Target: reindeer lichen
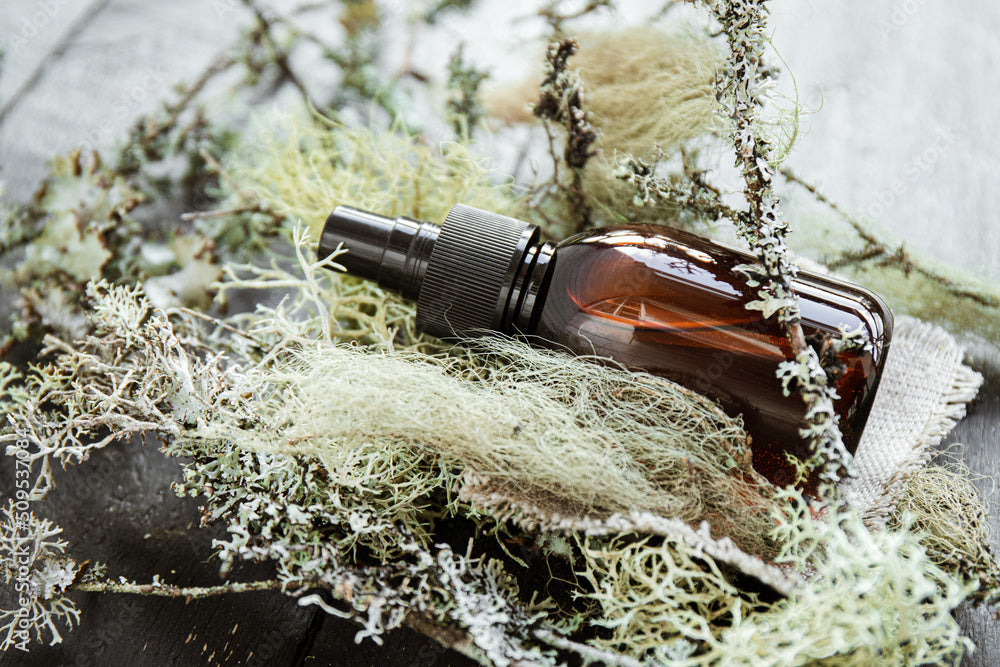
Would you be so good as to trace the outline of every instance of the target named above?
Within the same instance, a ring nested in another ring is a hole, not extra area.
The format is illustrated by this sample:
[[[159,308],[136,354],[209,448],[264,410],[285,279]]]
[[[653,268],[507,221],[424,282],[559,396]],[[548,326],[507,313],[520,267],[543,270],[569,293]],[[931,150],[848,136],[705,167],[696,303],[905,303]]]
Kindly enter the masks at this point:
[[[27,509],[19,509],[14,499],[10,499],[3,508],[0,520],[0,570],[3,574],[4,583],[13,590],[14,608],[0,610],[0,653],[15,648],[26,652],[29,642],[42,640],[47,633],[51,644],[61,643],[60,625],[70,629],[80,620],[76,604],[63,593],[74,583],[81,572],[81,566],[63,554],[67,543],[57,537],[63,530],[46,519],[40,519]]]

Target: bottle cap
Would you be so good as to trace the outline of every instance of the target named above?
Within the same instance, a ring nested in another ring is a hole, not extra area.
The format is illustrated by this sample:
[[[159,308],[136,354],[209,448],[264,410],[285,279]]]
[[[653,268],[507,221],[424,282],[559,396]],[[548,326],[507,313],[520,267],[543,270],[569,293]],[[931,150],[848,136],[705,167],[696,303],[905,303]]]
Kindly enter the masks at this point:
[[[439,337],[466,336],[498,328],[510,298],[516,275],[529,247],[537,241],[538,228],[526,222],[461,204],[451,209],[442,226],[432,251],[417,302],[416,324],[418,329]]]

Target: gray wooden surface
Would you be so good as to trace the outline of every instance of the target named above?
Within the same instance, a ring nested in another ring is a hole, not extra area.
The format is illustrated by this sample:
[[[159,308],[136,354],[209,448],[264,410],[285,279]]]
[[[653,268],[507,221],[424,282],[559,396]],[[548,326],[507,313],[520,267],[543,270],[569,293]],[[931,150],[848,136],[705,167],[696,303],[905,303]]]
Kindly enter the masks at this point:
[[[1000,280],[1000,187],[1000,134],[994,130],[1000,56],[1000,4],[983,2],[929,3],[917,0],[887,3],[774,0],[774,43],[795,75],[803,103],[818,112],[806,119],[805,134],[790,164],[843,204],[874,214],[889,228],[934,257],[962,264],[985,279]],[[176,83],[192,79],[250,19],[236,0],[4,0],[0,17],[0,47],[6,51],[0,71],[0,180],[13,200],[30,196],[52,156],[81,144],[110,148],[136,115],[154,109]],[[388,651],[350,644],[350,629],[264,593],[251,598],[190,604],[152,600],[111,601],[94,595],[83,601],[84,620],[65,646],[34,654],[35,664],[111,664],[110,660],[149,664],[246,661],[261,664],[300,664],[306,660],[352,664],[451,664],[459,659],[405,633],[397,634]],[[164,567],[180,583],[210,583],[215,566],[199,562],[209,550],[210,535],[185,536],[195,508],[164,491],[174,472],[149,462],[160,455],[137,446],[95,457],[89,479],[68,475],[49,508],[58,522],[60,498],[76,510],[92,508],[92,518],[67,527],[71,539],[130,569],[126,576],[147,578]],[[1000,350],[992,343],[967,337],[970,360],[988,379],[969,415],[945,441],[963,443],[968,464],[984,475],[980,485],[992,502],[994,528],[999,522],[1000,496],[993,482],[1000,472],[996,445],[1000,423]],[[471,51],[481,57],[505,58],[493,70],[503,74],[535,52],[508,58],[491,44],[508,33],[512,44],[523,44],[533,35],[518,18],[535,3],[521,1],[486,4],[479,17],[442,24],[443,46],[413,55],[437,73],[460,34],[483,33]],[[979,648],[965,664],[1000,665],[1000,625],[982,610],[961,610],[959,619]],[[644,12],[639,2],[621,2],[626,19]],[[387,3],[398,23],[406,19],[399,3]],[[791,95],[789,76],[781,87]],[[165,564],[163,553],[178,560]]]
[[[997,446],[1000,441],[1000,354],[996,346],[980,339],[965,338],[961,341],[965,344],[969,362],[984,375],[985,382],[976,401],[970,408],[967,417],[957,425],[945,442],[965,444],[964,457],[972,469],[983,475],[975,482],[982,493],[991,499],[991,526],[994,538],[994,550],[1000,525],[1000,495],[997,488],[997,481],[1000,476],[1000,461],[997,454]],[[977,644],[977,651],[965,660],[964,664],[994,667],[1000,663],[1000,623],[986,608],[971,608],[967,605],[960,609],[957,617],[967,633]]]

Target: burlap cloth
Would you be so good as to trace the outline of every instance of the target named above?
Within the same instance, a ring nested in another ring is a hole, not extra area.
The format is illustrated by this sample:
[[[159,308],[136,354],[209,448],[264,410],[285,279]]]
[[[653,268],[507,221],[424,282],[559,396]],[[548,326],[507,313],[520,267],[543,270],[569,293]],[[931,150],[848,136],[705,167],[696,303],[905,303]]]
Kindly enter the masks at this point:
[[[871,414],[856,454],[858,476],[845,484],[845,497],[862,515],[868,525],[874,528],[884,527],[887,516],[897,501],[906,478],[915,470],[925,465],[935,453],[935,448],[965,414],[966,404],[974,398],[983,380],[982,376],[963,363],[963,351],[953,337],[938,327],[910,317],[897,317],[886,365]]]

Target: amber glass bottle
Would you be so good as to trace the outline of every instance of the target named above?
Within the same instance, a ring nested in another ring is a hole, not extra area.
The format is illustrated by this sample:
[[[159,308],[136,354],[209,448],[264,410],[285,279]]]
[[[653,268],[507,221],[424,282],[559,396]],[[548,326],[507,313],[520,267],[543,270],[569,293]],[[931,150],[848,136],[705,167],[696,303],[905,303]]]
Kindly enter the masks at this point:
[[[466,337],[490,330],[519,335],[536,344],[614,359],[628,367],[663,376],[716,400],[729,414],[741,414],[752,441],[754,468],[778,485],[794,482],[785,451],[803,459],[809,453],[800,433],[805,409],[799,396],[784,396],[775,372],[779,363],[793,356],[778,319],[744,307],[757,296],[734,266],[755,262],[752,256],[688,233],[659,226],[642,225],[602,229],[577,235],[557,244],[539,243],[537,229],[525,222],[457,204],[441,227],[407,218],[392,219],[340,206],[327,218],[318,253],[324,258],[341,245],[349,251],[335,260],[353,273],[417,299],[417,327],[440,337]],[[837,379],[837,410],[846,448],[854,453],[874,398],[891,336],[892,314],[878,296],[858,287],[812,274],[800,274],[795,283],[806,337],[817,340],[844,327],[863,332],[866,348],[838,355],[843,368]]]

